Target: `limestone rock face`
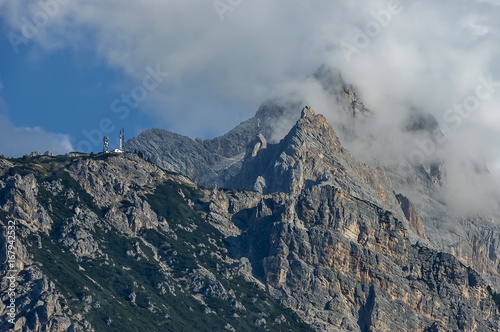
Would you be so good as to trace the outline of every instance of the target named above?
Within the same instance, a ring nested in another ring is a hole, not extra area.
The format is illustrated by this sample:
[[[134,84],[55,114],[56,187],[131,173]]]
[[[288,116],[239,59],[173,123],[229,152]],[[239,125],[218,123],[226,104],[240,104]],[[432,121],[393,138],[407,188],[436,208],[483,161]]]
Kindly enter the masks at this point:
[[[126,142],[125,147],[128,151],[141,151],[147,159],[167,170],[185,175],[203,186],[212,187],[218,186],[224,187],[227,179],[238,172],[248,144],[258,135],[263,142],[272,141],[278,124],[285,126],[284,130],[288,131],[300,114],[288,115],[289,111],[301,107],[295,103],[285,103],[275,100],[269,100],[261,106],[254,117],[243,122],[223,136],[209,140],[193,139],[159,129],[153,129],[142,132],[137,138],[133,138]],[[282,120],[286,113],[288,120]]]
[[[12,326],[3,318],[0,328],[18,331],[92,331],[124,329],[119,315],[131,315],[144,326],[151,324],[169,330],[181,323],[200,329],[199,320],[217,317],[210,323],[237,330],[250,325],[254,330],[387,331],[398,328],[414,331],[497,331],[500,319],[495,292],[478,272],[462,264],[454,256],[434,250],[416,233],[415,221],[418,217],[409,201],[391,191],[385,182],[383,171],[359,163],[343,148],[328,122],[309,108],[305,108],[295,126],[280,143],[272,144],[258,137],[246,154],[241,176],[249,181],[240,184],[251,186],[260,178],[264,184],[261,191],[226,189],[202,189],[184,176],[169,173],[133,154],[72,157],[68,160],[55,157],[52,174],[37,170],[27,175],[5,175],[2,179],[2,221],[14,220],[19,224],[16,254],[20,271],[16,293],[18,314]],[[181,319],[173,309],[191,312],[189,322]],[[2,284],[2,306],[8,299],[6,285]],[[7,255],[3,244],[0,257],[4,263]],[[26,169],[38,170],[36,159]],[[290,308],[292,312],[276,310],[282,306]]]
[[[232,218],[242,233],[232,240],[232,250],[240,257],[247,257],[252,265],[254,276],[266,284],[272,294],[297,312],[318,331],[389,331],[396,328],[410,331],[427,331],[437,324],[443,324],[443,330],[480,331],[493,331],[498,328],[498,311],[485,282],[478,273],[462,264],[452,255],[440,253],[424,246],[411,244],[406,226],[391,213],[328,184],[319,184],[303,190],[296,196],[276,193],[262,196],[258,204],[235,213]]]
[[[46,228],[37,230],[35,224],[30,228],[24,228],[16,221],[22,221],[14,219],[16,222],[16,238],[13,252],[4,244],[10,244],[10,240],[3,231],[0,235],[0,242],[2,246],[0,250],[1,267],[0,277],[2,281],[0,290],[2,302],[0,304],[1,316],[0,329],[4,331],[20,331],[27,332],[50,331],[76,331],[80,332],[95,331],[88,321],[80,315],[74,315],[65,304],[64,298],[51,279],[44,275],[22,238],[34,238],[38,247],[40,234],[45,234]],[[15,317],[7,315],[10,310],[10,293],[15,293]],[[13,266],[6,260],[13,258]]]
[[[259,176],[263,178],[266,184],[265,193],[279,192],[296,193],[315,184],[326,183],[333,183],[354,194],[360,198],[369,200],[375,203],[396,207],[397,203],[391,189],[387,184],[385,175],[382,171],[367,166],[356,161],[348,151],[344,149],[329,123],[324,116],[315,114],[311,107],[304,107],[301,117],[287,135],[278,144],[268,144],[266,149],[258,151],[255,156],[249,155],[245,158],[241,172],[229,181],[233,187],[240,189],[252,189]]]
[[[13,177],[9,177],[4,181],[0,181],[0,188],[2,188],[0,195],[0,207],[9,213],[19,220],[19,222],[31,229],[48,229],[51,225],[51,221],[47,213],[40,205],[37,200],[38,189],[35,177],[31,175],[22,176],[16,173]]]
[[[320,83],[324,90],[325,90],[335,97],[336,101],[342,109],[353,121],[347,124],[343,129],[346,130],[349,136],[356,136],[356,123],[353,119],[365,117],[371,117],[373,114],[363,103],[358,97],[355,89],[352,85],[345,82],[339,70],[323,63],[312,76]]]
[[[400,205],[406,219],[410,223],[410,228],[423,238],[426,238],[423,225],[421,220],[418,215],[414,206],[408,198],[401,194],[397,194],[396,197]]]

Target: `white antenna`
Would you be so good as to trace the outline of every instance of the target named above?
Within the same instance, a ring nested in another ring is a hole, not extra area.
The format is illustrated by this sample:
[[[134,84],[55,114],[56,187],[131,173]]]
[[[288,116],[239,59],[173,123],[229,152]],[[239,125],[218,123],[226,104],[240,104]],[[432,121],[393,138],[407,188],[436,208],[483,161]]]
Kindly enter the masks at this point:
[[[103,140],[103,152],[108,152],[109,150],[109,137],[106,135],[104,135]]]
[[[122,129],[121,128],[120,133],[119,140],[120,138],[119,149],[122,150],[123,150],[124,136],[124,129]]]

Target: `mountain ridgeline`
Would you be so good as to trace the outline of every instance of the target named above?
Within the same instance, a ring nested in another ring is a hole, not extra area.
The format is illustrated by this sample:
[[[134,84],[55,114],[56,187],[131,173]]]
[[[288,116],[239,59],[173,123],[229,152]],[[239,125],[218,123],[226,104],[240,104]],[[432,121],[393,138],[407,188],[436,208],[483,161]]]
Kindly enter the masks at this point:
[[[4,228],[15,222],[16,242],[14,250],[16,260],[15,319],[8,317],[8,283],[2,283],[0,331],[357,331],[500,331],[499,237],[498,217],[456,218],[448,213],[437,165],[416,165],[404,176],[387,167],[373,167],[360,162],[345,148],[325,117],[300,104],[268,101],[261,106],[255,116],[219,138],[200,141],[158,129],[148,130],[124,144],[129,152],[12,159],[0,159],[0,217]],[[337,71],[324,65],[313,76],[337,101],[341,110],[353,121],[340,128],[343,137],[357,140],[355,121],[372,115]],[[6,232],[2,232],[0,254],[2,280],[6,280],[8,256]],[[289,126],[282,140],[276,139],[275,128],[278,122]],[[407,130],[421,130],[419,116]]]

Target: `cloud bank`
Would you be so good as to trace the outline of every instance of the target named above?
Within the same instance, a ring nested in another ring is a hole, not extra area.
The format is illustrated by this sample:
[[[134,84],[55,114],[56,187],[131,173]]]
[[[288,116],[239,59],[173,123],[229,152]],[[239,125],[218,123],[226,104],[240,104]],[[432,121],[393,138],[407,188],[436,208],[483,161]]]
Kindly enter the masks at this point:
[[[37,127],[14,127],[6,114],[0,114],[0,153],[7,157],[18,157],[29,154],[34,151],[38,151],[42,153],[50,151],[54,154],[63,154],[72,151],[74,151],[68,135],[52,133],[48,132],[41,128]]]
[[[68,135],[48,132],[39,127],[16,127],[10,120],[8,114],[8,106],[0,94],[0,154],[6,157],[20,157],[36,151],[43,153],[50,150],[53,154],[63,154],[74,150]],[[0,81],[0,93],[4,86],[1,80]]]

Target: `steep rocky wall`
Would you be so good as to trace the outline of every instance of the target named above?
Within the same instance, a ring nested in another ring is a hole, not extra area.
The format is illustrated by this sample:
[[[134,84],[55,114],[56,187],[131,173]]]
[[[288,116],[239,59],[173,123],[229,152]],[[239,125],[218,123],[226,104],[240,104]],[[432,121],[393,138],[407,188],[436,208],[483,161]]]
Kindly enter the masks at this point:
[[[478,273],[460,263],[457,259],[450,255],[437,252],[424,246],[411,244],[405,226],[389,212],[329,185],[318,185],[302,191],[297,197],[282,194],[264,195],[257,204],[254,200],[248,201],[248,208],[226,213],[240,230],[240,235],[231,237],[231,248],[234,254],[247,258],[252,265],[252,273],[268,287],[270,292],[283,303],[292,308],[319,331],[389,331],[395,329],[414,331],[494,331],[498,329],[498,309],[493,300],[487,285]],[[224,200],[224,195],[219,195],[215,200]]]

